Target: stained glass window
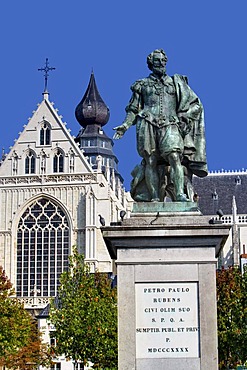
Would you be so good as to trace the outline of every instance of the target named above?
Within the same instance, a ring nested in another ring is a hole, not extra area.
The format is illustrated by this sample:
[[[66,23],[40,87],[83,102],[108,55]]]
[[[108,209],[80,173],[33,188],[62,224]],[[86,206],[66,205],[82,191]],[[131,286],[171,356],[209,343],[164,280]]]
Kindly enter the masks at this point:
[[[29,206],[25,211],[21,217],[18,225],[17,236],[17,296],[34,296],[34,288],[38,291],[40,296],[55,296],[57,293],[57,289],[59,282],[59,278],[62,272],[67,269],[68,265],[69,245],[70,234],[68,222],[66,215],[60,207],[50,200],[45,198],[41,198]]]

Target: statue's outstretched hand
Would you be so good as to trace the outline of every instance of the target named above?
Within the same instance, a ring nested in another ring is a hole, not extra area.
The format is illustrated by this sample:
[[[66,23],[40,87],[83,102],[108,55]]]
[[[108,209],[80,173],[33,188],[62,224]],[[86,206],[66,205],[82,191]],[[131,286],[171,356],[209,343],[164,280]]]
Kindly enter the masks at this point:
[[[126,130],[126,126],[124,124],[119,126],[118,126],[112,129],[116,131],[113,137],[113,139],[120,139],[124,134]]]

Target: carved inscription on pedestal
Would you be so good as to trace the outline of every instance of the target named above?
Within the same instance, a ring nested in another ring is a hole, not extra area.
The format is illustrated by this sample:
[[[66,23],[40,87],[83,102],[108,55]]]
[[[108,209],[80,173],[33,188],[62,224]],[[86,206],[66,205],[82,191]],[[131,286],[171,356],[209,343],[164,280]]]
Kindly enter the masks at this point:
[[[136,299],[136,358],[166,358],[199,357],[199,335],[198,312],[198,283],[136,283],[135,287]]]

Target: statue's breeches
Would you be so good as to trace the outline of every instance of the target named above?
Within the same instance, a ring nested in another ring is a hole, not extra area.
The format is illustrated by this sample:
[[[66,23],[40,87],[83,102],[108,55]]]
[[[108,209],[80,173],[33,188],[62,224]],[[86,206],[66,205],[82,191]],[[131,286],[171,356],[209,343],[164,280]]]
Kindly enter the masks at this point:
[[[140,156],[144,158],[148,155],[155,154],[159,157],[166,159],[170,153],[175,152],[183,153],[184,147],[183,139],[179,131],[177,123],[171,123],[165,126],[161,127],[157,127],[153,125],[149,122],[142,118],[138,117],[136,125],[137,135],[137,149]]]

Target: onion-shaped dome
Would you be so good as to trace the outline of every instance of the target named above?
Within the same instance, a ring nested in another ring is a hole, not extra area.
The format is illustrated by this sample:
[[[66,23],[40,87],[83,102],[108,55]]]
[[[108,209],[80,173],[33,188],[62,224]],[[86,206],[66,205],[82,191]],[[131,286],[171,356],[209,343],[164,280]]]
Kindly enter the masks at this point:
[[[108,122],[110,114],[109,109],[104,102],[99,93],[96,84],[93,72],[92,71],[88,87],[84,96],[76,108],[75,113],[76,118],[80,125],[84,127],[94,124],[98,125],[103,126]]]

